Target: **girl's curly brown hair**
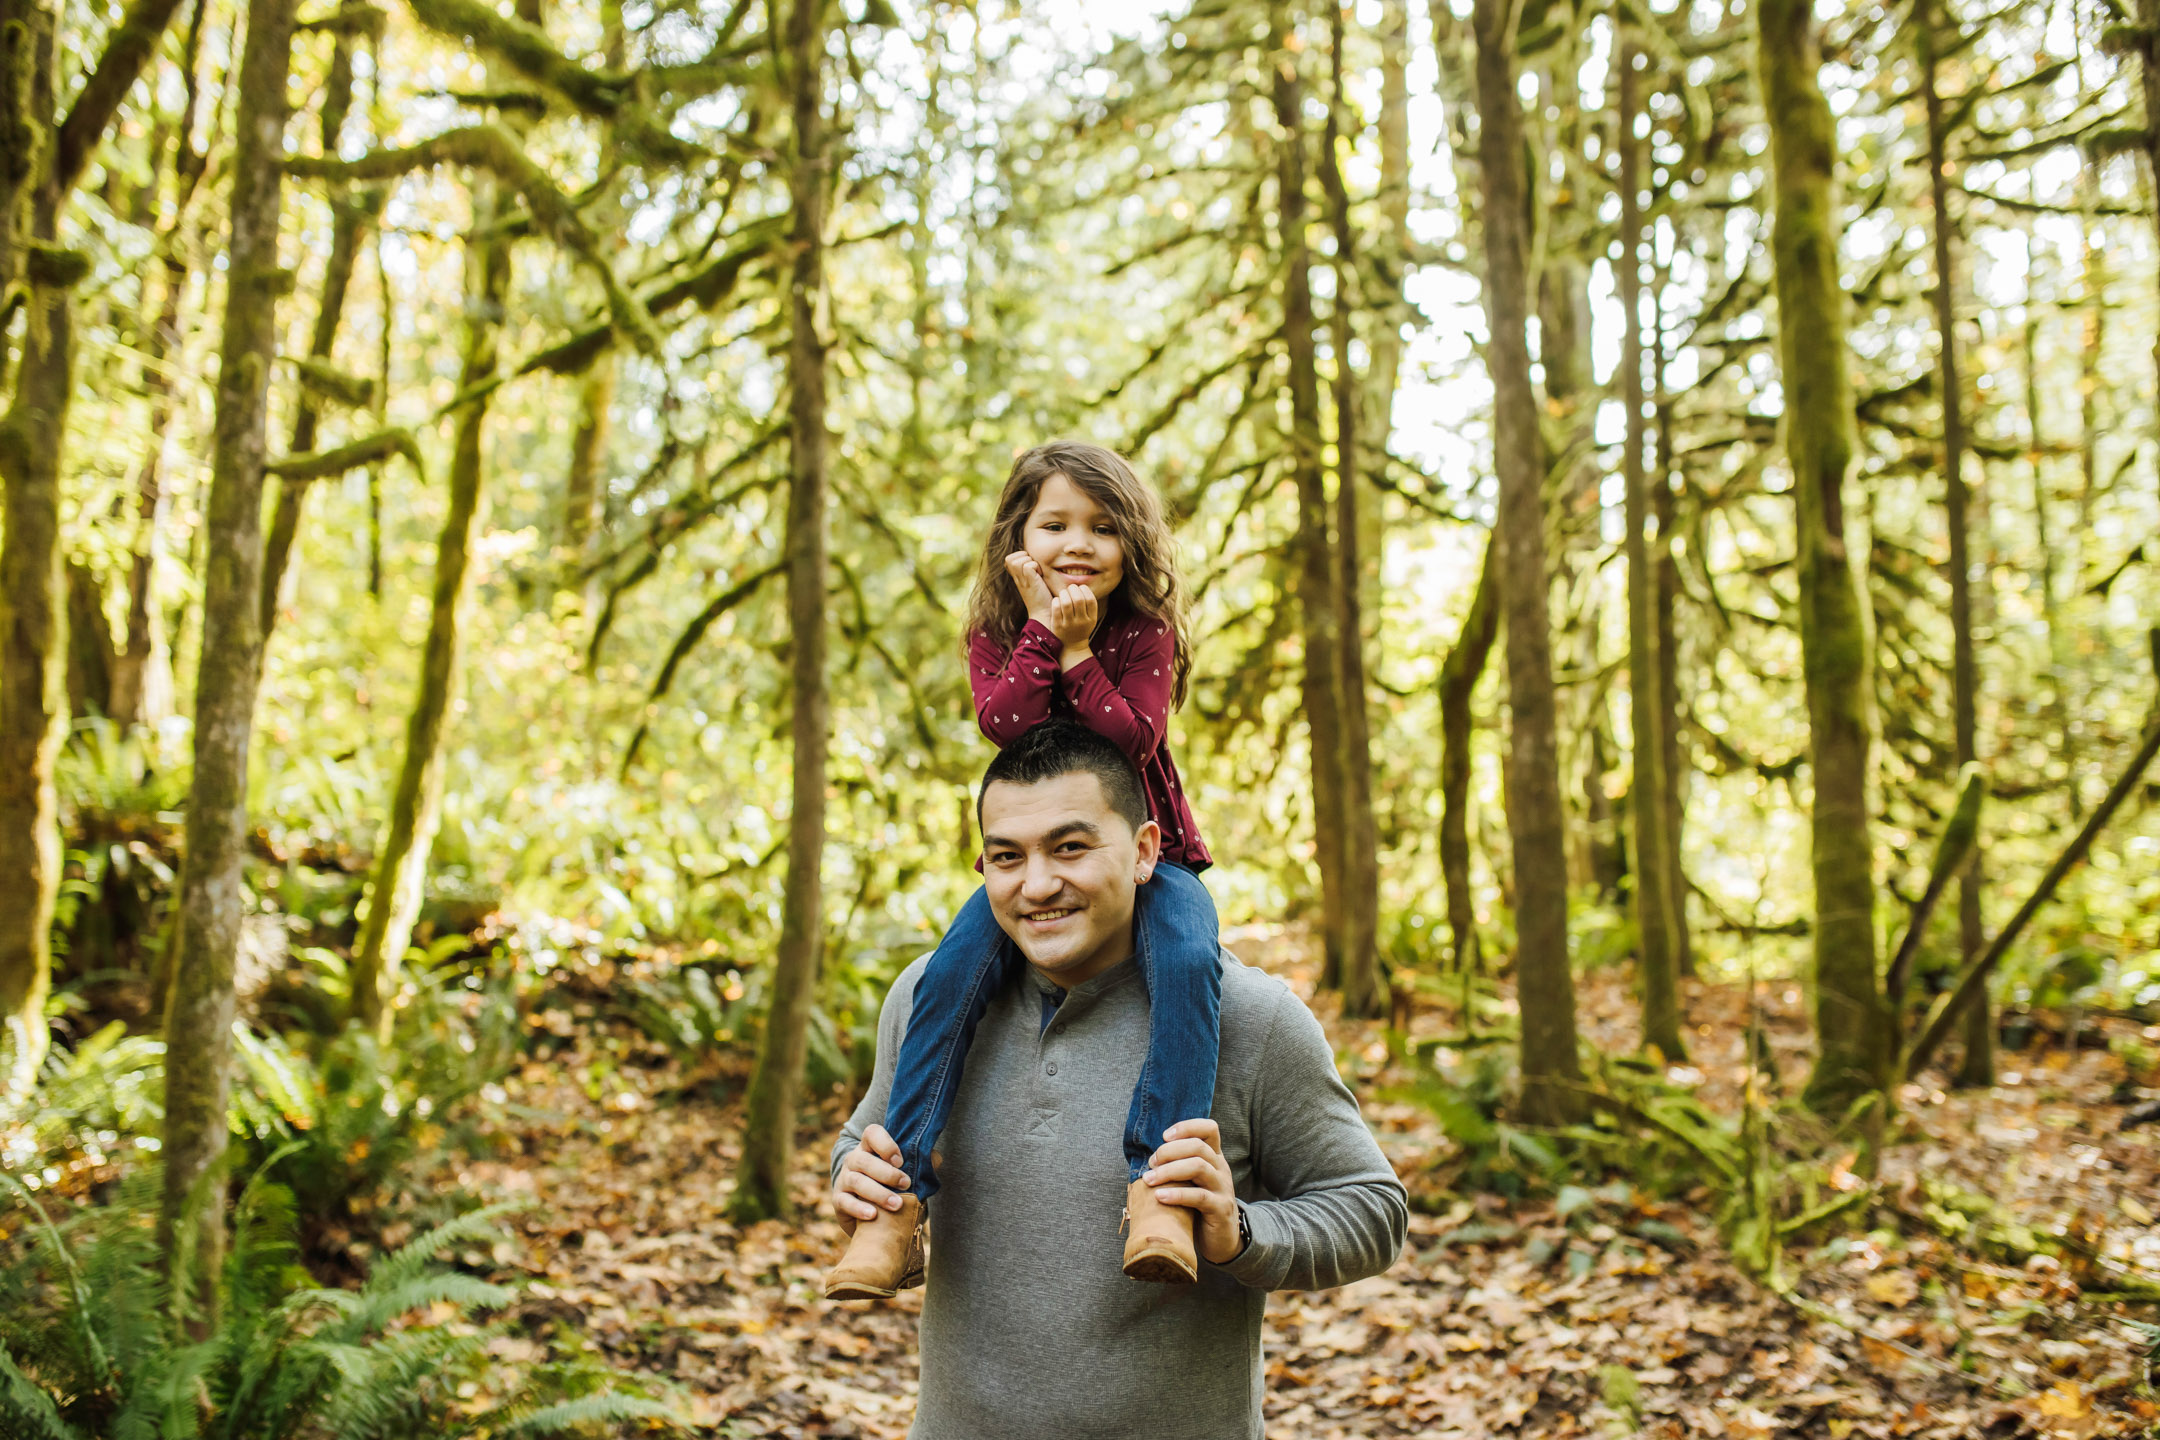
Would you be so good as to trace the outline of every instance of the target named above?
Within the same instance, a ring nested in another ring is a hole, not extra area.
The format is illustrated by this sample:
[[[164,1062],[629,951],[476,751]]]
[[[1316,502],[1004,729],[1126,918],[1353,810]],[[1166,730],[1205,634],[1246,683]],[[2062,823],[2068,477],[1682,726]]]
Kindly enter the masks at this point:
[[[1176,556],[1176,543],[1157,490],[1138,477],[1126,459],[1106,447],[1078,441],[1057,440],[1032,448],[1017,457],[997,503],[970,598],[966,627],[968,635],[984,635],[1009,652],[1027,620],[1026,608],[1005,566],[1005,557],[1021,548],[1025,525],[1043,486],[1052,475],[1063,475],[1098,504],[1116,527],[1123,554],[1123,580],[1110,600],[1170,624],[1175,642],[1173,708],[1183,706],[1188,690],[1190,647]]]

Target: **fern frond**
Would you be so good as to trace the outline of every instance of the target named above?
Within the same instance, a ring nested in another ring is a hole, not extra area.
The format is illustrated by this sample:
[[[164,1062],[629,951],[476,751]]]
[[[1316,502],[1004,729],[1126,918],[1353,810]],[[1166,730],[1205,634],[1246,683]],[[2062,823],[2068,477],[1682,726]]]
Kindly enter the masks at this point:
[[[545,1405],[503,1425],[490,1425],[491,1434],[502,1438],[561,1434],[576,1427],[600,1424],[621,1424],[636,1421],[658,1421],[680,1428],[688,1428],[688,1422],[675,1408],[662,1402],[612,1391],[603,1392]]]
[[[80,1440],[78,1433],[63,1420],[51,1397],[17,1366],[4,1343],[0,1343],[0,1420],[5,1422],[0,1428],[13,1440]]]

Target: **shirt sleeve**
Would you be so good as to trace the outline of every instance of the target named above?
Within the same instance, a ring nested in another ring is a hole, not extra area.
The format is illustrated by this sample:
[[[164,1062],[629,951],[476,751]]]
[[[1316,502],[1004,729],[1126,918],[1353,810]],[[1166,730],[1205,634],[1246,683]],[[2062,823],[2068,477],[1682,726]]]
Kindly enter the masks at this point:
[[[1266,1196],[1243,1201],[1252,1241],[1235,1259],[1218,1268],[1242,1284],[1264,1290],[1310,1290],[1338,1286],[1381,1273],[1398,1259],[1408,1230],[1407,1196],[1335,1068],[1334,1056],[1318,1020],[1286,989],[1282,994],[1266,1046],[1253,1103],[1254,1176]]]
[[[880,1011],[873,1071],[870,1085],[834,1143],[829,1160],[829,1184],[837,1183],[841,1161],[858,1145],[870,1124],[882,1123],[887,1110],[898,1057],[912,1009],[913,993],[928,957],[915,961],[893,984]]]
[[[1032,619],[1023,627],[1009,655],[1000,655],[996,642],[980,634],[971,638],[969,650],[969,677],[978,723],[984,736],[1002,749],[1048,719],[1058,679],[1062,644],[1046,625]]]
[[[1092,655],[1062,674],[1062,687],[1078,718],[1090,728],[1114,741],[1137,766],[1144,766],[1164,741],[1175,682],[1175,638],[1167,622],[1144,618],[1109,642],[1130,649],[1122,658],[1119,682],[1112,682],[1099,659]]]

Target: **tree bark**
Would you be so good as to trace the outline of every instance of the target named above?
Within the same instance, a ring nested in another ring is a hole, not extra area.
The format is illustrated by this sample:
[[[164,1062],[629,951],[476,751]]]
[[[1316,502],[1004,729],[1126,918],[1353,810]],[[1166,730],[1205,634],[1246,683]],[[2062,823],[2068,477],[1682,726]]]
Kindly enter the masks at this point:
[[[1507,0],[1477,0],[1474,18],[1486,261],[1485,298],[1490,334],[1486,360],[1494,388],[1495,467],[1499,480],[1496,581],[1506,629],[1510,722],[1506,787],[1517,902],[1517,989],[1521,1015],[1522,1119],[1531,1124],[1563,1124],[1582,1113],[1575,1002],[1567,943],[1567,879],[1551,662],[1540,436],[1528,355],[1530,174],[1516,81],[1516,7]]]
[[[259,675],[261,508],[269,378],[274,356],[276,302],[290,281],[279,265],[278,238],[294,0],[254,0],[249,9],[239,80],[226,297],[213,437],[212,471],[204,521],[207,551],[195,703],[194,763],[188,803],[175,965],[165,1024],[164,1192],[158,1233],[169,1263],[191,1259],[173,1278],[189,1282],[204,1298],[201,1313],[213,1312],[224,1238],[223,1205],[214,1197],[190,1212],[191,1193],[213,1181],[226,1145],[235,959],[243,915],[242,864],[245,849],[248,752]]]
[[[1320,168],[1336,250],[1333,265],[1335,296],[1331,316],[1337,461],[1333,592],[1336,606],[1337,686],[1341,709],[1340,769],[1344,830],[1342,1004],[1344,1016],[1370,1018],[1385,1014],[1389,995],[1378,957],[1379,901],[1378,831],[1373,802],[1372,763],[1361,593],[1364,578],[1359,539],[1367,507],[1361,503],[1361,388],[1351,361],[1353,308],[1358,290],[1358,251],[1348,195],[1337,152],[1344,110],[1342,9],[1331,11],[1331,94]]]
[[[1638,959],[1644,1042],[1672,1061],[1685,1058],[1672,911],[1673,888],[1666,821],[1665,726],[1649,538],[1650,508],[1644,451],[1647,435],[1645,423],[1640,146],[1634,132],[1640,94],[1639,53],[1628,39],[1618,57],[1618,132],[1621,223],[1618,287],[1625,328],[1621,362],[1625,411],[1624,468],[1632,749],[1633,900],[1638,932]]]
[[[1811,728],[1815,1013],[1819,1054],[1805,1097],[1818,1112],[1842,1113],[1857,1096],[1880,1087],[1889,1072],[1891,1032],[1878,972],[1868,786],[1871,751],[1868,642],[1861,595],[1846,544],[1843,489],[1854,448],[1854,411],[1845,334],[1845,294],[1838,274],[1834,123],[1819,83],[1820,56],[1808,0],[1761,0],[1758,9],[1758,58],[1770,125],[1774,206],[1772,237],[1779,351],[1786,402],[1781,432],[1797,498],[1798,569],[1804,676]]]
[[[123,728],[163,719],[163,705],[169,701],[170,676],[154,691],[160,713],[152,713],[151,667],[160,643],[153,586],[163,499],[163,483],[173,406],[173,381],[164,359],[180,348],[180,317],[190,272],[185,237],[193,199],[208,158],[194,143],[201,91],[198,67],[207,0],[194,0],[182,49],[185,100],[173,133],[173,213],[156,246],[164,289],[157,318],[146,336],[143,382],[149,401],[149,444],[137,477],[137,514],[127,578],[128,599],[125,635],[113,676],[112,718]]]
[[[445,777],[445,739],[458,688],[459,650],[472,543],[481,517],[486,464],[483,441],[491,394],[483,394],[458,412],[449,477],[449,506],[438,540],[428,634],[424,643],[419,689],[407,725],[404,752],[384,834],[377,853],[351,969],[354,1016],[387,1042],[394,1027],[394,1004],[402,963],[423,898],[427,865],[440,816]],[[467,326],[458,393],[486,383],[497,372],[500,328],[510,275],[509,243],[500,225],[503,203],[500,181],[475,173],[472,231],[467,243]]]
[[[1977,667],[1973,635],[1969,529],[1970,496],[1963,474],[1964,422],[1955,330],[1955,282],[1947,128],[1938,84],[1938,19],[1950,21],[1947,4],[1938,18],[1934,0],[1918,0],[1915,16],[1927,123],[1935,271],[1933,303],[1938,339],[1938,376],[1943,433],[1943,457],[1949,549],[1950,613],[1953,636],[1953,719],[1955,762],[1961,770],[1976,759]],[[1983,989],[1965,1014],[1966,1053],[1955,1083],[1968,1087],[1993,1085],[1992,1014]],[[1982,858],[1977,856],[1960,877],[1958,911],[1961,967],[1970,963],[1985,945],[1981,908]]]
[[[821,866],[825,839],[825,801],[829,720],[825,594],[827,563],[827,339],[821,328],[825,221],[829,190],[830,149],[825,131],[823,67],[828,21],[824,0],[794,0],[786,28],[786,71],[793,118],[789,176],[793,261],[789,290],[790,493],[786,534],[793,707],[791,726],[793,765],[787,876],[771,1003],[746,1098],[744,1144],[730,1211],[741,1220],[790,1214],[789,1172],[794,1141],[795,1111],[806,1055],[808,1023],[822,954]]]
[[[1443,806],[1439,846],[1456,970],[1473,974],[1479,966],[1479,941],[1470,882],[1470,848],[1468,832],[1471,769],[1472,699],[1497,634],[1496,546],[1489,540],[1472,600],[1458,638],[1441,667],[1439,694],[1443,744],[1440,776]]]
[[[1307,225],[1303,88],[1291,46],[1296,37],[1288,9],[1279,3],[1271,7],[1275,49],[1273,97],[1277,126],[1277,210],[1283,269],[1284,334],[1291,413],[1290,459],[1299,506],[1295,547],[1299,562],[1297,589],[1303,647],[1301,686],[1309,738],[1315,857],[1321,880],[1325,984],[1340,984],[1346,961],[1348,891],[1346,805],[1340,759],[1342,753],[1339,606],[1333,594],[1335,569],[1326,494]]]
[[[0,484],[4,484],[4,537],[0,537],[0,1027],[0,1094],[21,1093],[34,1081],[48,1041],[44,1010],[50,982],[50,933],[62,864],[54,770],[67,719],[67,632],[61,537],[61,444],[72,386],[73,306],[70,291],[84,269],[72,252],[29,249],[29,320],[13,401],[0,425]],[[51,212],[43,206],[35,229],[50,237]]]
[[[1655,551],[1656,586],[1654,599],[1664,762],[1664,797],[1675,959],[1679,975],[1692,978],[1697,972],[1687,905],[1688,891],[1684,865],[1685,783],[1688,761],[1680,741],[1682,708],[1679,669],[1677,614],[1680,584],[1674,546],[1676,517],[1674,483],[1679,480],[1673,438],[1673,400],[1666,387],[1666,353],[1661,329],[1656,355],[1657,477],[1652,484],[1652,510],[1660,536]]]
[[[333,223],[332,234],[308,358],[327,362],[333,354],[360,242],[370,214],[367,202],[339,187],[332,187]],[[311,481],[281,478],[277,485],[266,545],[261,601],[265,641],[276,625],[279,594],[297,535],[299,521]],[[345,119],[351,107],[354,78],[352,37],[341,32],[335,40],[320,118],[320,138],[323,154],[336,157]],[[287,454],[306,454],[316,449],[320,404],[303,386],[298,400]]]
[[[48,182],[57,15],[34,3],[0,9],[0,122],[10,146],[0,146],[0,297],[21,283],[27,312],[22,353],[11,402],[0,420],[0,689],[0,1097],[24,1095],[34,1082],[50,1040],[43,1011],[50,984],[50,934],[62,858],[55,785],[57,753],[66,716],[60,453],[72,383],[73,317],[71,291],[84,272],[83,257],[53,247],[58,194]],[[0,374],[5,370],[9,317],[0,312]]]

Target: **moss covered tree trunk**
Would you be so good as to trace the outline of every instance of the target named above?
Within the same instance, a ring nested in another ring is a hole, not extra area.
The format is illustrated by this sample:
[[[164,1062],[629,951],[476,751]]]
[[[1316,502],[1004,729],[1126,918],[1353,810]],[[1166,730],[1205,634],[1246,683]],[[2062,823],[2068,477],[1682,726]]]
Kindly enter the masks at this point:
[[[1533,1124],[1565,1123],[1582,1112],[1576,1010],[1567,943],[1567,875],[1557,745],[1546,561],[1542,450],[1527,341],[1531,289],[1529,163],[1517,85],[1516,7],[1506,0],[1477,0],[1474,13],[1482,205],[1486,258],[1484,295],[1490,334],[1486,359],[1494,390],[1495,469],[1499,480],[1496,582],[1505,630],[1510,718],[1505,785],[1516,894],[1517,949],[1516,972],[1521,1018],[1522,1119]]]
[[[404,751],[376,861],[350,971],[354,1017],[387,1040],[394,1026],[394,1003],[403,957],[423,900],[425,876],[443,801],[446,733],[458,686],[460,637],[473,538],[480,520],[485,473],[484,434],[490,403],[486,395],[461,408],[456,421],[448,480],[449,504],[438,539],[428,632],[424,643],[419,685],[406,728]],[[503,201],[497,180],[477,172],[471,179],[473,198],[472,232],[467,242],[466,330],[459,385],[461,394],[492,379],[497,371],[500,328],[510,273],[509,245],[501,223]]]
[[[53,774],[66,715],[66,595],[60,537],[61,482],[67,406],[75,383],[73,289],[89,272],[87,256],[56,247],[60,215],[164,31],[178,0],[134,0],[114,23],[65,114],[57,113],[54,74],[59,14],[34,3],[6,0],[0,15],[0,297],[23,287],[23,347],[8,408],[0,420],[0,481],[4,531],[0,533],[0,1086],[31,1077],[46,1045],[42,1009],[50,973],[49,934],[61,862]],[[0,342],[0,374],[7,369],[4,342]],[[11,322],[0,312],[0,333]]]
[[[278,240],[294,0],[253,0],[240,65],[225,306],[214,422],[211,480],[204,515],[206,549],[202,634],[196,680],[194,745],[173,978],[165,1023],[164,1190],[159,1232],[170,1260],[193,1251],[192,1276],[212,1296],[224,1234],[222,1197],[210,1194],[184,1229],[191,1191],[213,1181],[226,1145],[235,959],[244,911],[242,871],[246,835],[248,751],[259,676],[261,520],[269,377],[274,358],[276,302],[290,281],[279,265]]]
[[[1915,14],[1928,136],[1935,279],[1933,302],[1938,339],[1938,379],[1942,420],[1946,517],[1949,545],[1950,614],[1953,636],[1953,721],[1955,760],[1960,769],[1976,759],[1977,719],[1977,663],[1974,643],[1969,530],[1970,493],[1963,474],[1965,444],[1961,384],[1956,345],[1954,235],[1949,203],[1948,129],[1938,82],[1939,22],[1949,22],[1946,6],[1940,14],[1932,0],[1919,0]],[[1965,1055],[1956,1079],[1959,1085],[1984,1087],[1993,1084],[1994,1058],[1991,1009],[1983,989],[1964,1017]],[[1981,909],[1982,851],[1960,876],[1958,902],[1960,967],[1970,964],[1986,945]]]
[[[1360,542],[1370,508],[1363,500],[1362,386],[1352,364],[1353,314],[1360,291],[1360,250],[1337,152],[1348,102],[1343,83],[1344,16],[1339,6],[1331,14],[1331,89],[1320,166],[1335,246],[1332,269],[1335,289],[1330,330],[1334,362],[1337,490],[1335,495],[1333,596],[1336,608],[1337,686],[1341,709],[1340,760],[1344,857],[1341,984],[1344,1015],[1374,1018],[1387,1010],[1388,989],[1378,955],[1379,903],[1378,827],[1375,817],[1362,591],[1365,571]]]
[[[333,354],[361,240],[370,215],[370,200],[338,187],[332,190],[332,233],[309,350],[309,360],[327,363]],[[311,480],[279,479],[266,541],[261,603],[265,638],[275,627],[279,598]],[[343,125],[351,107],[354,81],[353,36],[340,32],[335,40],[320,116],[321,152],[336,158]],[[317,448],[320,402],[303,388],[296,409],[287,453],[304,454]]]
[[[1621,388],[1626,411],[1623,460],[1632,745],[1633,906],[1638,930],[1638,961],[1644,1040],[1670,1061],[1685,1057],[1674,941],[1673,892],[1666,805],[1666,724],[1655,601],[1657,579],[1652,567],[1648,529],[1651,519],[1644,449],[1648,437],[1645,423],[1640,142],[1633,131],[1640,108],[1640,54],[1631,40],[1622,45],[1618,65],[1618,135],[1621,226],[1618,289],[1624,317]]]
[[[1871,752],[1868,640],[1861,593],[1846,545],[1844,486],[1854,450],[1854,409],[1845,332],[1845,296],[1838,272],[1834,123],[1819,84],[1820,55],[1807,0],[1761,0],[1758,9],[1758,61],[1770,127],[1774,210],[1772,236],[1779,356],[1786,404],[1781,429],[1797,502],[1798,569],[1804,676],[1810,722],[1812,864],[1816,913],[1813,930],[1817,1061],[1805,1094],[1810,1106],[1833,1115],[1884,1081],[1890,1061],[1891,1031],[1878,972],[1868,786]]]
[[[1674,542],[1676,511],[1674,488],[1679,479],[1673,436],[1673,401],[1666,387],[1666,354],[1662,334],[1656,351],[1657,473],[1651,485],[1652,511],[1657,523],[1658,542],[1654,551],[1656,582],[1654,601],[1664,762],[1664,795],[1675,961],[1680,976],[1695,976],[1696,969],[1687,902],[1688,889],[1683,860],[1687,753],[1681,743],[1682,714],[1677,617],[1680,582]]]
[[[786,537],[792,689],[792,781],[787,874],[770,1006],[746,1098],[743,1150],[731,1210],[741,1220],[788,1214],[796,1106],[806,1057],[808,1024],[822,952],[822,886],[829,709],[826,669],[827,350],[819,312],[824,296],[824,244],[830,157],[823,107],[823,70],[828,21],[824,0],[795,0],[787,19],[785,58],[793,131],[789,160],[791,269],[788,288],[789,350],[790,493]]]
[[[67,621],[61,538],[61,444],[72,385],[74,315],[70,291],[87,269],[82,256],[46,248],[52,217],[41,213],[27,256],[28,322],[13,401],[0,425],[0,485],[4,485],[4,536],[0,536],[0,1026],[0,1093],[20,1091],[33,1080],[48,1043],[44,1011],[50,980],[50,937],[62,857],[56,805],[55,764],[67,717]]]
[[[1283,328],[1291,418],[1290,461],[1298,502],[1296,590],[1303,648],[1300,691],[1308,730],[1316,863],[1320,874],[1325,982],[1339,985],[1344,972],[1349,885],[1339,648],[1343,642],[1325,476],[1313,298],[1311,293],[1303,86],[1292,45],[1298,41],[1287,6],[1271,6],[1275,48],[1273,88],[1276,134],[1277,220],[1283,270]]]
[[[1439,846],[1456,969],[1465,974],[1473,973],[1479,965],[1479,942],[1470,879],[1469,815],[1473,719],[1471,702],[1497,634],[1496,548],[1489,540],[1474,594],[1460,633],[1444,661],[1438,684],[1443,743],[1440,776],[1443,805]]]

